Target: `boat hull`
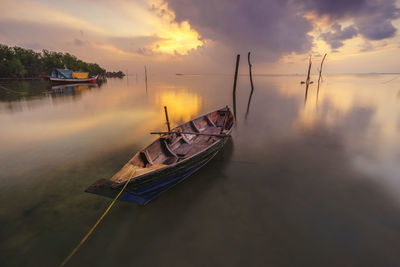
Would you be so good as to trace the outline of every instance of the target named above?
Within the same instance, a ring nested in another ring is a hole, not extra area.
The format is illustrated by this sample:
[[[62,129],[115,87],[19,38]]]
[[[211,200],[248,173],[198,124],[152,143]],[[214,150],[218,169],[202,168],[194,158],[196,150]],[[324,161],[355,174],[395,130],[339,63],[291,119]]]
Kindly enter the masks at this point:
[[[86,79],[81,79],[73,78],[69,79],[57,78],[49,77],[49,80],[53,83],[61,84],[70,83],[95,83],[97,79],[98,76],[94,76]]]
[[[186,161],[178,163],[173,166],[169,166],[158,171],[149,174],[133,181],[129,183],[119,199],[120,201],[132,202],[144,205],[156,198],[163,193],[185,179],[205,165],[216,156],[230,136],[222,139],[206,150],[192,158]],[[86,189],[86,192],[97,194],[113,198],[121,191],[121,185],[116,187],[110,180],[102,179]]]

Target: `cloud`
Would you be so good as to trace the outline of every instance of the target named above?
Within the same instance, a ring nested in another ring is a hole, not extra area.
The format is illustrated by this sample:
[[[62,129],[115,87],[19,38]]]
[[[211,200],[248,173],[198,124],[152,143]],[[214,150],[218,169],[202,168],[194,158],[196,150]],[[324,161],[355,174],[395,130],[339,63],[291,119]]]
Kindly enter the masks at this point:
[[[260,0],[256,1],[238,0],[233,2],[228,0],[205,0],[201,1],[193,0],[166,0],[169,9],[175,13],[175,20],[179,22],[188,21],[193,28],[200,33],[203,38],[211,40],[225,49],[233,51],[254,51],[263,61],[272,61],[290,53],[306,53],[311,50],[313,40],[309,33],[315,29],[312,21],[307,15],[311,13],[320,18],[327,18],[332,30],[321,34],[321,38],[327,42],[334,51],[343,46],[343,41],[359,36],[367,40],[380,40],[393,37],[397,30],[391,22],[400,17],[400,12],[394,0],[288,0],[284,1],[274,0]],[[343,22],[350,22],[350,26],[343,28],[339,25]],[[168,12],[161,10],[158,12],[163,14]]]
[[[369,40],[380,40],[392,37],[394,36],[397,30],[391,23],[390,19],[383,17],[380,15],[373,15],[368,17],[368,16],[356,19],[356,24],[359,30],[359,33],[364,37]]]
[[[98,63],[103,66],[108,68],[108,66],[103,63],[114,62],[124,59],[132,60],[132,57],[127,57],[127,53],[124,53],[114,46],[110,45],[106,45],[102,42],[104,37],[93,34],[85,34],[87,38],[76,38],[76,34],[80,32],[68,27],[62,27],[58,25],[51,25],[39,23],[25,22],[5,21],[0,24],[0,43],[13,46],[15,45],[40,51],[43,49],[59,52],[67,52],[72,54],[85,61]],[[128,54],[128,56],[133,56],[132,54]]]
[[[332,31],[330,32],[323,33],[321,34],[321,38],[330,45],[332,49],[336,49],[341,47],[344,45],[343,41],[353,38],[353,37],[358,35],[358,32],[354,25],[351,25],[342,29],[342,26],[338,24],[334,24],[332,27]]]
[[[372,42],[365,42],[363,46],[360,50],[360,52],[366,52],[374,50],[374,48],[372,44],[370,43]]]
[[[319,16],[328,16],[332,19],[338,19],[342,18],[346,16],[351,16],[357,13],[366,5],[368,1],[366,0],[321,0],[295,0],[295,3],[300,4],[305,11],[311,11],[315,12]]]
[[[341,20],[349,20],[354,23],[353,28],[363,37],[368,40],[380,40],[393,37],[397,30],[392,24],[393,20],[400,18],[400,10],[396,5],[396,0],[323,0],[295,0],[295,2],[301,6],[304,11],[312,12],[321,17],[327,17],[332,23],[336,23]]]
[[[381,41],[380,43],[376,44],[375,45],[368,41],[366,41],[362,46],[360,50],[360,52],[367,52],[375,50],[378,48],[381,48],[387,46],[388,43],[385,41]]]
[[[130,53],[149,54],[147,53],[152,51],[150,48],[153,44],[162,40],[163,39],[154,35],[152,36],[147,36],[125,37],[116,37],[108,38],[106,41],[121,50],[125,52]],[[146,51],[146,53],[143,52]]]
[[[173,68],[190,69],[194,71],[229,73],[234,62],[236,53],[242,54],[242,64],[246,59],[245,55],[250,50],[256,71],[270,71],[278,65],[277,60],[283,60],[290,54],[294,58],[287,61],[300,63],[307,54],[325,53],[326,47],[322,40],[328,43],[334,52],[340,52],[343,58],[356,50],[364,51],[377,50],[380,42],[396,35],[398,22],[392,22],[400,16],[394,0],[241,0],[137,0],[133,1],[119,0],[115,3],[105,0],[99,0],[93,7],[93,0],[73,0],[52,5],[46,0],[20,0],[23,1],[2,0],[0,12],[0,43],[57,51],[68,52],[82,59],[106,64],[110,66],[152,64],[151,70],[161,67],[169,71]],[[370,46],[350,48],[367,41],[371,42]],[[356,36],[358,42],[345,42]],[[388,40],[396,46],[398,39]],[[90,14],[83,12],[88,8],[92,9]],[[344,44],[348,45],[349,49],[340,49]],[[84,8],[76,9],[77,3]],[[26,8],[20,9],[21,3]],[[293,72],[299,71],[292,67]],[[284,73],[288,71],[285,65]]]
[[[246,0],[238,0],[234,2],[227,0],[205,0],[201,1],[195,0],[166,0],[170,9],[174,11],[178,22],[188,21],[197,32],[205,39],[210,39],[222,47],[234,51],[254,51],[258,58],[263,60],[272,61],[277,59],[283,55],[293,52],[302,53],[309,51],[312,45],[312,37],[308,34],[312,29],[311,23],[299,13],[295,6],[290,4],[290,1],[283,1],[277,0],[250,2]]]

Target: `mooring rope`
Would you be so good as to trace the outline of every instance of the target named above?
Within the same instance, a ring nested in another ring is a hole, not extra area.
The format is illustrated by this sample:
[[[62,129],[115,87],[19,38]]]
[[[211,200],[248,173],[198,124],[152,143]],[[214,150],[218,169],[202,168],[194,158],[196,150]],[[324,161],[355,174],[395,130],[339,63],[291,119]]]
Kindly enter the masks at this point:
[[[79,249],[85,242],[95,229],[102,220],[107,214],[116,201],[120,196],[125,189],[128,184],[136,172],[136,168],[135,170],[134,168],[129,178],[121,190],[118,194],[113,200],[109,206],[106,210],[98,220],[84,237],[80,242],[64,260],[60,265],[60,267],[65,266],[65,265]]]

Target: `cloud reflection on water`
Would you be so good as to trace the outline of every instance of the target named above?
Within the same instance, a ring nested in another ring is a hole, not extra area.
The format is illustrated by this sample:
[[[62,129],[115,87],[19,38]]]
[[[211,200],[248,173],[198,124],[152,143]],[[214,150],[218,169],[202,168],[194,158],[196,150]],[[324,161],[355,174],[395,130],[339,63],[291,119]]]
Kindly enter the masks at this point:
[[[349,265],[364,266],[372,261],[376,267],[386,263],[397,263],[399,205],[388,192],[398,198],[400,187],[398,179],[400,156],[398,82],[388,86],[380,83],[388,77],[372,76],[327,76],[320,89],[319,102],[316,104],[316,85],[309,88],[308,101],[304,107],[304,87],[299,86],[299,76],[255,77],[257,87],[251,101],[250,114],[245,119],[249,97],[248,76],[239,76],[237,95],[238,122],[233,132],[232,143],[225,148],[225,157],[217,159],[184,182],[145,207],[139,207],[126,203],[118,203],[99,231],[91,237],[91,244],[73,259],[75,265],[149,265],[148,247],[166,252],[151,260],[153,265],[179,261],[185,264],[195,259],[199,252],[230,256],[226,257],[201,257],[201,263],[217,265],[244,263],[268,258],[274,262],[289,265],[321,266],[332,258],[332,266]],[[98,179],[110,177],[136,152],[156,137],[148,134],[152,130],[165,129],[163,106],[168,105],[174,124],[230,103],[232,99],[232,76],[151,77],[148,95],[142,84],[127,85],[125,80],[110,80],[98,90],[87,90],[78,97],[35,98],[21,102],[36,107],[12,113],[0,108],[0,147],[1,178],[0,195],[4,200],[13,200],[9,205],[5,205],[0,215],[4,239],[14,242],[0,245],[7,266],[22,265],[40,261],[45,265],[57,265],[81,237],[90,223],[96,220],[109,200],[82,192],[87,186]],[[172,243],[189,252],[176,257],[176,246],[167,246]],[[132,257],[123,256],[138,250],[142,252]],[[97,255],[105,248],[108,252],[107,257]],[[142,240],[148,240],[153,246],[143,246]],[[108,246],[109,238],[113,238],[112,246]],[[61,245],[53,246],[55,239]],[[0,107],[9,104],[1,101]],[[285,253],[275,253],[277,248]],[[286,257],[295,254],[302,257]]]

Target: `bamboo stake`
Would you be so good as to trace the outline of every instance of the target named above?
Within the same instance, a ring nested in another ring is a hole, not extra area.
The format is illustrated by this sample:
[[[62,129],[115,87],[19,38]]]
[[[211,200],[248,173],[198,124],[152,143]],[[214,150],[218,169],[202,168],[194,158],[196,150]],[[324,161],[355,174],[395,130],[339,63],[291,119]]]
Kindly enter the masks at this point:
[[[318,86],[319,88],[320,82],[321,80],[322,82],[322,69],[324,61],[327,55],[328,54],[325,54],[321,62],[320,68],[319,71]]]
[[[168,117],[167,108],[168,107],[164,106],[165,113],[167,126],[168,128],[168,132],[170,132],[171,131],[170,126],[169,120]]]
[[[304,99],[305,104],[306,104],[308,92],[308,88],[310,83],[310,74],[312,63],[311,59],[311,55],[310,54],[309,63],[308,71],[307,75],[306,84],[305,101]]]
[[[306,82],[306,86],[307,90],[310,83],[310,72],[312,64],[311,57],[311,56],[310,54],[309,63],[308,72]]]
[[[233,90],[233,103],[234,115],[236,121],[236,89],[237,81],[238,71],[240,59],[240,54],[237,55],[236,63],[234,79]]]
[[[237,82],[238,70],[240,58],[240,54],[238,54],[237,57],[236,64],[235,73],[234,80],[233,89],[233,93],[236,94],[236,86]]]
[[[251,101],[254,89],[252,77],[252,65],[250,61],[250,52],[248,52],[248,58],[249,70],[249,74],[251,87],[251,91],[249,97],[246,113],[245,118],[247,118],[249,111]]]
[[[146,90],[146,94],[147,92],[147,72],[146,65],[144,66],[145,74],[145,78]]]
[[[317,98],[316,100],[318,104],[319,90],[320,86],[320,82],[324,81],[322,79],[322,69],[324,61],[327,55],[326,52],[321,62],[320,68],[319,71],[318,85],[317,88]]]
[[[249,68],[249,72],[251,87],[251,91],[255,90],[254,89],[252,77],[252,65],[250,61],[250,52],[248,52],[248,60]]]

